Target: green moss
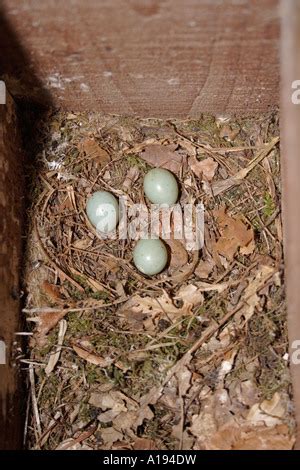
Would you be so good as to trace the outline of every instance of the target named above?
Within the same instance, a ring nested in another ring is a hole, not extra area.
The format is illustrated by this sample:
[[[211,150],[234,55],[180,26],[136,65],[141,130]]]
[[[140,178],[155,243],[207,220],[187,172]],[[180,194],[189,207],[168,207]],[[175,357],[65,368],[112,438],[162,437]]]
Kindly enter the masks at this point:
[[[103,291],[98,291],[96,292],[90,291],[89,294],[90,297],[96,300],[101,300],[108,301],[110,297],[108,293],[109,292]]]
[[[131,166],[135,166],[141,170],[146,171],[149,167],[145,161],[143,160],[138,156],[133,154],[129,154],[128,156],[127,154],[127,161],[130,167]]]
[[[275,210],[275,205],[272,197],[270,193],[266,192],[264,196],[264,201],[265,205],[263,209],[263,212],[266,217],[268,217],[272,216]]]
[[[71,335],[76,335],[80,334],[80,336],[84,336],[83,335],[88,333],[90,334],[93,330],[94,326],[93,319],[89,317],[88,317],[86,313],[85,314],[81,316],[76,312],[71,312],[68,316],[68,334]]]

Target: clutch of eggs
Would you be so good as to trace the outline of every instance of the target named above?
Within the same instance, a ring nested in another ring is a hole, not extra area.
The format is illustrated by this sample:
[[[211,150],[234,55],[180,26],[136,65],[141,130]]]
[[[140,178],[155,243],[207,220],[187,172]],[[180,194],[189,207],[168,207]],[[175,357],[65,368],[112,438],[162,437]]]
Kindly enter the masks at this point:
[[[88,198],[86,206],[86,212],[89,220],[94,227],[101,233],[108,233],[116,229],[119,219],[119,206],[118,201],[112,193],[105,191],[96,191]],[[175,177],[170,171],[160,168],[154,168],[147,173],[144,179],[144,192],[149,201],[155,204],[164,204],[171,205],[176,203],[179,193],[178,185]],[[168,261],[168,255],[166,245],[159,239],[142,239],[137,242],[133,252],[133,261],[137,269],[144,274],[150,276],[160,273],[166,266]]]

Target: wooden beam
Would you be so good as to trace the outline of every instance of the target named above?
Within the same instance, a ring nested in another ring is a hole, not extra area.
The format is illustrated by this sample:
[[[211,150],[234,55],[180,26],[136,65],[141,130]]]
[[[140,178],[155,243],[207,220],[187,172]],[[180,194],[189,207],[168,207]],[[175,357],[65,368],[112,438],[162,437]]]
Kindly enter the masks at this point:
[[[16,339],[15,333],[20,327],[20,272],[22,251],[21,234],[22,223],[24,216],[22,209],[23,194],[22,177],[23,172],[18,127],[14,103],[10,95],[6,94],[6,104],[0,104],[0,280],[0,339],[1,343],[0,372],[0,449],[17,449],[22,445],[21,412],[22,402],[27,399],[21,392],[20,371],[14,364],[16,349],[14,343]]]
[[[278,0],[112,0],[75,0],[65,2],[26,0],[2,0],[3,10],[2,15],[11,34],[3,34],[0,44],[0,62],[6,58],[7,82],[14,95],[24,93],[24,83],[27,93],[36,99],[41,95],[43,87],[51,93],[55,105],[68,110],[92,111],[130,115],[136,114],[144,117],[177,118],[198,117],[201,112],[218,113],[236,113],[240,116],[265,112],[277,106],[279,101],[279,25],[277,7]],[[23,49],[21,63],[16,63],[13,45]],[[33,70],[40,81],[40,85],[26,79],[27,71],[31,77]]]
[[[283,195],[283,215],[285,259],[285,274],[287,290],[288,325],[290,349],[290,364],[292,376],[296,419],[298,428],[296,448],[300,450],[300,211],[299,207],[300,199],[300,99],[297,105],[297,91],[293,86],[293,82],[300,90],[300,85],[295,84],[295,80],[300,80],[300,0],[282,0],[281,10],[282,16],[282,34],[281,67],[282,76],[281,97],[282,161]]]

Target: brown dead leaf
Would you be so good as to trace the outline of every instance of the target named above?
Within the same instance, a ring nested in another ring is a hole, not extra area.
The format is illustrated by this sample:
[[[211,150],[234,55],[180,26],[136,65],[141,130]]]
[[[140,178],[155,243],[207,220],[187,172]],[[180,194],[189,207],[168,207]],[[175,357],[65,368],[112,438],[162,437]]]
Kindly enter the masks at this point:
[[[248,228],[242,221],[241,219],[234,218],[228,215],[225,211],[225,207],[213,212],[221,235],[217,241],[214,248],[217,253],[226,257],[227,260],[232,260],[239,248],[243,248],[251,246],[251,251],[255,247],[253,243],[254,239],[254,233],[252,228]],[[249,254],[249,249],[245,252]]]
[[[241,299],[243,305],[236,316],[236,323],[243,318],[246,322],[251,318],[254,313],[255,309],[259,303],[259,296],[257,293],[265,284],[276,272],[275,268],[271,266],[261,266],[254,275],[248,278],[248,284]]]
[[[98,415],[97,419],[102,423],[106,423],[105,424],[113,421],[121,412],[124,408],[124,406],[116,404],[116,406],[113,406],[115,407],[111,409]]]
[[[218,167],[218,164],[213,158],[209,157],[203,160],[197,160],[194,156],[189,158],[189,165],[196,176],[207,181],[211,181],[214,177],[216,171]]]
[[[170,271],[173,271],[184,266],[188,263],[188,254],[185,248],[182,243],[178,240],[174,239],[168,239],[163,241],[169,246],[171,252],[171,256],[170,265],[169,267]]]
[[[154,440],[145,438],[137,438],[135,442],[134,441],[133,449],[136,450],[158,450],[158,448]]]
[[[197,286],[192,284],[189,284],[185,286],[181,286],[175,298],[176,300],[180,300],[183,301],[184,305],[188,306],[189,304],[192,308],[195,306],[201,305],[204,301],[204,299],[203,295],[201,291]]]
[[[209,259],[204,261],[205,260],[200,260],[199,264],[198,265],[195,270],[195,274],[200,278],[205,279],[207,279],[212,272],[215,266],[215,264],[212,258]]]
[[[94,353],[87,349],[83,343],[83,342],[75,344],[72,345],[73,349],[79,357],[83,359],[92,364],[97,365],[101,367],[107,367],[113,363],[114,361],[112,358],[108,357],[102,357]]]
[[[178,385],[179,393],[180,397],[184,397],[188,391],[191,386],[192,373],[191,372],[186,366],[183,366],[176,374],[176,376],[178,380]]]
[[[133,183],[138,179],[140,172],[137,166],[131,166],[126,175],[126,177],[123,183],[123,190],[125,191],[129,191]]]
[[[89,446],[83,443],[83,441],[87,439],[94,433],[96,429],[96,425],[91,425],[89,428],[79,432],[75,434],[75,436],[71,438],[69,438],[60,443],[56,448],[56,450],[94,450]]]
[[[232,420],[223,426],[209,438],[205,440],[198,438],[196,446],[194,446],[194,450],[289,450],[293,447],[295,439],[291,435],[287,426],[285,425],[278,425],[269,428],[265,426],[256,426],[252,427],[245,425],[239,425]]]
[[[195,441],[195,438],[189,433],[185,429],[182,433],[182,423],[180,422],[177,424],[172,426],[172,436],[173,436],[177,439],[182,442],[182,445],[181,450],[191,450]]]
[[[77,450],[75,451],[84,450],[93,450],[92,447],[82,444],[75,439],[71,438],[69,438],[65,440],[58,445],[55,450],[68,450],[72,451]]]
[[[269,400],[265,400],[261,403],[257,403],[252,406],[247,416],[247,421],[253,424],[263,424],[269,427],[274,425],[281,424],[281,419],[284,417],[286,410],[283,404],[280,394],[276,392],[273,397]]]
[[[241,184],[246,177],[253,169],[257,165],[266,157],[277,144],[279,141],[279,137],[274,137],[269,143],[264,145],[264,147],[260,150],[258,152],[245,168],[243,168],[236,173],[233,177],[230,177],[224,180],[215,181],[210,185],[204,182],[203,187],[204,191],[211,196],[216,196],[229,189],[234,186]]]
[[[73,242],[72,246],[76,248],[82,249],[86,249],[90,247],[92,245],[93,241],[92,239],[88,238],[84,238],[82,239],[78,239]]]
[[[237,398],[237,400],[245,406],[249,408],[257,402],[259,392],[257,386],[254,382],[253,380],[245,380],[247,381],[240,382],[234,385],[235,390],[235,394]]]
[[[179,175],[179,173],[182,167],[186,165],[187,159],[186,155],[183,155],[175,151],[173,146],[168,146],[153,144],[146,146],[144,151],[140,154],[141,158],[154,167],[158,167],[167,169]]]
[[[112,444],[117,441],[119,441],[123,439],[123,434],[115,429],[114,427],[107,427],[109,428],[101,429],[101,436],[105,444]]]
[[[234,450],[292,450],[295,440],[293,436],[289,432],[288,426],[282,424],[274,427],[268,428],[264,427],[256,428],[244,433],[242,428],[241,430],[239,438],[236,438],[236,442],[232,448]]]
[[[197,439],[194,449],[199,450],[266,449],[289,449],[293,447],[294,439],[289,431],[288,427],[282,424],[280,419],[285,417],[286,410],[278,393],[276,393],[271,400],[265,400],[261,403],[256,403],[250,410],[247,416],[241,413],[230,413],[234,411],[234,404],[229,395],[228,391],[223,388],[217,389],[215,392],[209,391],[201,402],[201,408],[199,414],[192,416],[192,421],[189,430]],[[227,372],[230,369],[226,367]]]
[[[56,285],[50,283],[46,280],[41,284],[41,288],[46,295],[53,301],[60,302],[62,299],[61,290],[60,292],[60,287]]]
[[[191,314],[191,303],[187,302],[184,302],[182,307],[176,307],[166,292],[162,296],[157,298],[153,297],[141,297],[140,295],[136,295],[130,298],[118,311],[119,314],[126,317],[128,321],[132,323],[137,329],[142,329],[145,323],[149,329],[154,329],[154,320],[162,316],[166,317],[169,320],[177,320],[182,316]]]
[[[111,447],[111,450],[132,450],[132,447],[130,443],[126,441],[115,441]]]
[[[102,166],[110,162],[110,157],[107,151],[99,146],[99,144],[92,138],[86,138],[81,141],[78,146],[79,150],[84,153],[91,159],[95,160],[96,162]]]
[[[107,423],[113,421],[115,430],[120,431],[130,429],[135,429],[142,424],[145,419],[152,419],[154,415],[148,406],[143,407],[139,407],[137,402],[127,396],[118,390],[110,390],[107,394],[106,392],[100,393],[92,393],[90,397],[89,404],[100,408],[103,412],[98,415],[98,419],[100,422]]]
[[[232,126],[227,124],[226,124],[221,128],[220,133],[220,137],[229,142],[230,142],[234,141],[238,134],[239,134],[240,130],[239,128],[232,128]]]
[[[50,330],[52,330],[58,323],[67,313],[66,311],[61,310],[57,311],[45,312],[40,312],[37,317],[27,319],[33,321],[37,323],[37,328],[35,334],[35,338],[39,346],[44,346],[47,340],[46,337]]]

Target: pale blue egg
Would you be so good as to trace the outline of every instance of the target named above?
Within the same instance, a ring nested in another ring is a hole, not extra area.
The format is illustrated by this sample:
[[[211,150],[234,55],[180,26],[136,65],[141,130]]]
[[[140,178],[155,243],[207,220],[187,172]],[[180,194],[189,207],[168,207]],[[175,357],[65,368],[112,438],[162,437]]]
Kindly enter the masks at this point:
[[[145,194],[152,203],[157,204],[166,204],[170,205],[175,204],[178,198],[179,191],[178,186],[176,179],[173,174],[169,171],[165,169],[159,168],[154,168],[147,173],[144,179],[144,190]]]
[[[91,223],[99,232],[104,233],[108,233],[114,230],[118,224],[119,216],[119,206],[118,201],[115,196],[111,193],[106,191],[97,191],[92,194],[87,201],[86,207],[86,211],[88,218]]]
[[[164,243],[159,239],[140,239],[137,243],[134,249],[133,254],[133,259],[134,263],[138,270],[144,274],[151,276],[160,273],[165,267],[167,263],[168,259],[168,255],[166,247]]]

